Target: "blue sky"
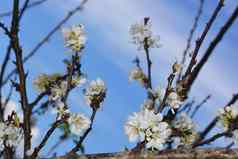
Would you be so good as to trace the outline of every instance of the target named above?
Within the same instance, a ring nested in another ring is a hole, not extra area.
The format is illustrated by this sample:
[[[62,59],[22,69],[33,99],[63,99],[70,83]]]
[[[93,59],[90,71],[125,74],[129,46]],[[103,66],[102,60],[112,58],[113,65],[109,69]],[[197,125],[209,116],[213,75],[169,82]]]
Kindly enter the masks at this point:
[[[72,18],[64,27],[76,24],[84,24],[87,32],[88,38],[82,61],[82,69],[87,73],[89,80],[99,77],[105,80],[108,90],[107,97],[103,106],[97,115],[93,130],[85,142],[86,152],[90,153],[103,152],[110,152],[123,150],[125,146],[131,147],[123,130],[123,125],[129,115],[133,112],[138,111],[146,96],[142,88],[136,83],[129,83],[128,78],[128,73],[133,67],[132,61],[135,56],[144,57],[143,52],[138,51],[135,45],[131,44],[128,32],[130,25],[141,20],[146,16],[151,17],[154,32],[160,36],[162,47],[151,51],[153,59],[153,85],[165,87],[167,77],[172,64],[176,60],[180,60],[183,50],[185,47],[187,36],[197,10],[198,2],[194,0],[174,1],[170,0],[109,0],[89,1],[83,11]],[[199,102],[209,94],[212,94],[212,98],[202,110],[202,116],[198,115],[195,119],[199,129],[203,128],[207,122],[211,120],[216,113],[216,109],[225,104],[230,98],[232,94],[238,91],[238,75],[234,72],[238,65],[237,60],[238,22],[236,22],[216,49],[207,66],[203,69],[192,90],[190,97],[195,99]],[[78,0],[50,0],[41,6],[27,12],[21,24],[21,32],[20,36],[24,54],[27,54],[39,40],[55,26],[75,5],[80,4]],[[65,72],[62,60],[70,55],[68,50],[64,48],[62,35],[60,30],[38,52],[25,66],[29,72],[29,76],[27,82],[30,99],[34,99],[37,93],[32,87],[31,81],[40,73]],[[221,12],[202,49],[200,55],[203,53],[207,46],[234,8],[238,4],[237,0],[229,0]],[[80,87],[70,95],[69,101],[71,105],[71,110],[90,114],[90,110],[83,99]],[[200,23],[200,25],[194,37],[198,37],[211,13],[217,3],[217,0],[206,0],[205,7]],[[38,125],[40,129],[38,139],[39,141],[46,130],[55,117],[49,113],[41,117]],[[72,142],[68,141],[63,144],[57,151],[62,154],[72,146]],[[6,49],[6,40],[0,31],[0,50]],[[0,11],[7,11],[10,7],[10,1],[4,1],[0,7]],[[49,141],[49,145],[42,151],[44,152],[58,139],[54,137]],[[10,22],[6,17],[0,21]],[[224,140],[222,139],[215,145],[222,144]],[[14,101],[17,102],[17,93],[14,97]],[[4,56],[0,56],[1,62]],[[14,66],[10,65],[9,70]],[[6,86],[5,90],[9,90]],[[60,133],[56,132],[56,136]]]

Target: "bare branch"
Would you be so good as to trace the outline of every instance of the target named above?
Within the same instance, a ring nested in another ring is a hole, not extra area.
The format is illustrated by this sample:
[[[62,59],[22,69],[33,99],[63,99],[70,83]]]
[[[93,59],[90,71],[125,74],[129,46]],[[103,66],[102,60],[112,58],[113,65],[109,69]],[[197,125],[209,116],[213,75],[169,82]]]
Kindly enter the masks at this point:
[[[211,95],[208,95],[202,102],[197,105],[191,115],[191,117],[192,119],[195,115],[204,104],[208,102],[207,101],[211,98]]]
[[[28,3],[29,3],[26,7],[26,4],[25,6],[26,2],[21,10],[21,14],[23,15],[26,9],[27,10],[31,8],[35,7],[42,4],[48,0],[37,0],[39,1],[35,1],[31,3],[27,2]],[[0,13],[0,18],[7,17],[12,15],[12,11],[7,11],[9,12]]]
[[[185,50],[184,50],[182,59],[181,63],[181,67],[178,77],[178,79],[179,81],[182,75],[184,64],[185,63],[188,52],[191,46],[191,43],[195,32],[198,26],[198,24],[200,17],[201,17],[204,5],[204,0],[200,0],[199,2],[200,2],[198,11],[195,17],[193,25],[190,31],[189,36],[187,40],[187,44]]]
[[[202,141],[208,134],[216,125],[218,121],[218,116],[216,116],[207,126],[200,134],[198,139],[194,142],[194,145],[196,145]],[[232,98],[224,107],[227,106],[229,106],[235,103],[238,99],[238,93],[236,94],[234,94]]]
[[[204,55],[201,59],[200,61],[193,70],[187,79],[187,85],[185,89],[185,92],[188,93],[190,89],[197,77],[199,73],[208,60],[210,56],[211,56],[214,51],[214,50],[222,39],[232,25],[236,20],[238,16],[238,6],[236,6],[236,7],[232,14],[221,29],[220,30],[213,40],[210,44]]]
[[[200,38],[196,41],[196,45],[194,51],[192,53],[192,59],[191,59],[188,67],[184,76],[183,75],[183,79],[191,72],[192,68],[196,63],[196,58],[203,42],[205,39],[205,38],[214,22],[217,17],[218,14],[224,5],[224,0],[220,0],[211,17],[206,25]]]
[[[38,154],[40,151],[45,145],[48,140],[55,130],[60,124],[64,123],[66,119],[64,118],[61,119],[56,121],[55,121],[51,127],[47,132],[43,138],[43,139],[39,145],[35,148],[33,154],[32,153],[31,158],[35,159],[38,155]]]

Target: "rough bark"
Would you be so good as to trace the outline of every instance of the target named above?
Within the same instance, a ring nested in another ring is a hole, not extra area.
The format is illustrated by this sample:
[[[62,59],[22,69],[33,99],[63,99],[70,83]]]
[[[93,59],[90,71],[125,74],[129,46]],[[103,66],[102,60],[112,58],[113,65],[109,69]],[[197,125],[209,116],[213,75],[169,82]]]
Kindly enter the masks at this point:
[[[55,159],[238,159],[238,149],[228,149],[216,148],[214,149],[205,149],[187,150],[189,149],[181,150],[169,150],[158,152],[140,152],[142,153],[134,152],[128,152],[106,153],[97,154],[81,155],[77,155],[73,154],[54,158]]]

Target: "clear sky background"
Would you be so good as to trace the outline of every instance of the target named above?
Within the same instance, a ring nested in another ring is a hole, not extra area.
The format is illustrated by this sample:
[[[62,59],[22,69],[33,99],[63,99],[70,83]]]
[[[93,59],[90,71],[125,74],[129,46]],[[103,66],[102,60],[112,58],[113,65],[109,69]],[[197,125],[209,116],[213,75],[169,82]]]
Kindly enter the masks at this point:
[[[123,126],[128,117],[132,112],[139,111],[140,106],[146,98],[146,94],[137,82],[129,83],[128,78],[128,73],[134,67],[132,61],[137,55],[142,59],[144,56],[143,52],[137,50],[135,45],[130,42],[130,37],[128,32],[130,25],[141,20],[146,16],[151,17],[154,33],[160,35],[162,47],[151,51],[153,59],[153,86],[158,86],[165,87],[168,75],[172,65],[176,60],[180,60],[186,44],[187,37],[197,11],[198,5],[198,0],[105,0],[89,0],[84,10],[72,18],[64,27],[80,24],[85,25],[88,39],[85,49],[83,53],[82,66],[83,71],[88,75],[89,80],[99,77],[105,81],[108,89],[107,97],[102,108],[99,110],[92,131],[85,142],[86,152],[88,153],[121,151],[126,146],[131,147],[135,144],[129,144],[127,137],[124,133]],[[231,98],[232,94],[238,92],[238,78],[237,73],[238,63],[238,48],[237,44],[238,38],[238,22],[236,22],[219,45],[201,73],[193,87],[190,97],[199,102],[209,94],[213,96],[202,110],[202,114],[194,117],[200,131],[216,114],[215,110],[224,105]],[[21,24],[20,36],[21,42],[25,55],[45,36],[70,10],[81,2],[77,0],[47,0],[49,1],[40,6],[26,12]],[[32,101],[37,94],[32,85],[32,81],[39,73],[52,73],[59,72],[63,73],[65,70],[62,60],[70,55],[69,50],[65,48],[61,32],[59,31],[50,39],[48,43],[41,48],[33,58],[25,64],[25,68],[29,71],[29,76],[27,80],[29,96]],[[213,28],[210,32],[200,53],[202,55],[215,34],[219,31],[224,22],[238,4],[238,0],[227,0],[223,9],[220,13]],[[69,99],[70,106],[71,111],[82,112],[90,116],[90,109],[83,100],[82,89],[80,88],[72,93]],[[208,19],[219,0],[205,0],[205,7],[195,37],[199,36]],[[34,142],[41,140],[45,130],[47,130],[55,118],[50,112],[41,117],[38,123],[38,131],[37,136]],[[7,44],[6,39],[0,30],[0,48],[1,52],[0,59],[2,62]],[[61,155],[72,147],[72,141],[67,141],[58,148],[57,151]],[[0,3],[0,13],[9,10],[11,6],[11,1],[2,1]],[[43,153],[56,142],[59,132],[56,132],[56,137],[51,138],[48,145],[43,151]],[[220,147],[224,142],[224,138],[213,144]],[[13,101],[18,103],[18,96],[15,92]],[[4,18],[0,20],[9,24],[9,18]],[[12,70],[13,65],[10,65],[7,70]],[[4,91],[7,94],[8,87],[4,87]]]

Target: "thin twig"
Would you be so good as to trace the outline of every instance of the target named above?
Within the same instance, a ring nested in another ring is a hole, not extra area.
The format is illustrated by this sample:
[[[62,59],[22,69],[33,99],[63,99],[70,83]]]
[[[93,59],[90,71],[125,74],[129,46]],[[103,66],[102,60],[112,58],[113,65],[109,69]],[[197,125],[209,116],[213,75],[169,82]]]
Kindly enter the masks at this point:
[[[37,158],[38,154],[40,151],[45,145],[50,137],[58,126],[64,122],[65,122],[65,120],[67,119],[63,118],[62,119],[55,121],[51,127],[46,133],[43,138],[43,139],[40,143],[34,150],[33,155],[32,153],[31,157],[33,159]]]
[[[193,70],[189,76],[185,90],[187,90],[184,92],[188,93],[190,90],[192,86],[198,75],[214,51],[214,50],[222,39],[232,25],[236,20],[238,16],[238,6],[236,6],[236,7],[232,14],[229,18],[224,25],[217,34],[213,40],[210,44],[206,51],[204,55],[201,59],[200,61]]]
[[[178,75],[178,79],[179,81],[182,75],[183,69],[186,59],[188,52],[191,47],[191,43],[195,32],[198,26],[198,23],[202,14],[204,4],[204,0],[200,0],[199,7],[198,11],[195,17],[193,25],[190,31],[189,36],[187,40],[187,44],[185,50],[184,50],[182,59],[181,64],[181,68]]]
[[[10,59],[10,55],[11,51],[10,52],[11,48],[9,47],[8,46],[7,52],[3,61],[3,63],[1,68],[0,77],[0,121],[3,121],[4,119],[4,115],[3,111],[4,113],[4,108],[2,104],[2,90],[3,86],[2,84],[4,76],[7,66],[8,63]]]
[[[211,143],[218,139],[227,135],[229,133],[227,132],[221,132],[223,133],[218,133],[207,139],[198,143],[193,145],[193,148],[197,148],[195,147],[206,145]]]
[[[37,0],[39,1],[35,1],[28,4],[27,7],[24,7],[25,9],[22,8],[21,10],[21,14],[24,14],[25,10],[27,10],[31,8],[35,7],[41,4],[42,4],[48,0]],[[12,11],[6,11],[8,12],[0,13],[0,18],[7,17],[12,15]]]
[[[196,45],[194,51],[192,53],[192,57],[191,59],[188,67],[185,74],[184,73],[183,79],[191,72],[193,67],[196,63],[196,58],[201,47],[206,37],[214,22],[218,15],[218,14],[224,5],[224,0],[220,0],[211,17],[205,27],[202,34],[198,40],[196,41]]]
[[[204,99],[203,100],[203,101],[197,105],[191,115],[191,118],[194,118],[195,115],[204,104],[208,102],[207,101],[211,98],[211,95],[209,95]]]
[[[194,142],[194,146],[195,145],[201,142],[216,125],[218,121],[219,117],[217,115],[207,126],[200,134],[198,139]],[[229,106],[235,103],[238,99],[238,93],[236,94],[234,94],[232,98],[224,107],[227,106]]]
[[[82,11],[84,7],[84,6],[88,0],[83,0],[80,4],[68,13],[54,28],[41,40],[40,41],[40,42],[36,44],[34,48],[32,49],[28,55],[24,57],[23,61],[24,63],[30,59],[44,44],[48,42],[48,41],[62,26],[74,15],[79,11]],[[3,85],[7,83],[7,82],[11,77],[12,75],[16,73],[17,70],[15,69],[11,71],[4,80],[3,83]]]

